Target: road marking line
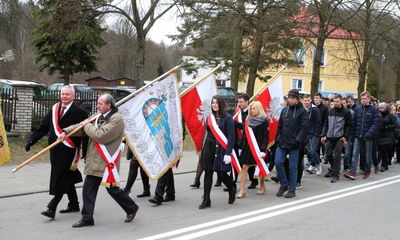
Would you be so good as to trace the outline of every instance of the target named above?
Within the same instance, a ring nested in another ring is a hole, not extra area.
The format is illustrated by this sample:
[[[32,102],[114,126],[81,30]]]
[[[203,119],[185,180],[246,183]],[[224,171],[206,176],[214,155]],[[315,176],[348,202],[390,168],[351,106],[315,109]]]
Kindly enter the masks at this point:
[[[278,215],[308,207],[322,203],[349,196],[374,189],[380,187],[400,182],[400,176],[394,176],[392,177],[347,188],[299,200],[270,207],[249,212],[217,220],[180,229],[156,235],[140,239],[141,240],[160,239],[169,237],[204,228],[223,224],[227,222],[233,222],[234,220],[246,218],[255,215],[259,215],[263,213],[282,208],[286,208],[287,209],[280,210],[275,212],[238,221],[214,228],[176,238],[177,239],[191,239],[224,230],[268,218]],[[309,201],[315,201],[300,205],[298,204]],[[295,207],[287,208],[285,207],[296,205]],[[335,194],[336,196],[328,197]],[[324,198],[325,199],[317,200],[320,198]]]

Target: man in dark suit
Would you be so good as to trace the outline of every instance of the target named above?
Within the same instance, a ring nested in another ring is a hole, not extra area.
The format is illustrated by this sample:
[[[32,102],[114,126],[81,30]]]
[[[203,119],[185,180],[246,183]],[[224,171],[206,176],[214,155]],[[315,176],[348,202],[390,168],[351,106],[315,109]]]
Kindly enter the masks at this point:
[[[80,211],[78,199],[74,183],[82,182],[82,178],[81,174],[77,168],[77,163],[80,157],[79,154],[81,143],[83,147],[82,152],[83,157],[85,156],[87,144],[87,137],[72,137],[50,149],[51,174],[50,179],[50,189],[49,194],[54,195],[53,199],[49,202],[47,210],[40,213],[47,217],[54,219],[57,206],[65,193],[68,195],[69,202],[67,208],[59,212],[61,213],[75,212]],[[73,88],[70,86],[64,86],[61,91],[61,101],[54,105],[44,118],[38,128],[33,131],[25,147],[26,151],[30,151],[30,146],[32,146],[44,136],[49,133],[48,141],[49,145],[55,142],[62,132],[62,128],[78,123],[89,117],[86,111],[73,102],[75,95]]]

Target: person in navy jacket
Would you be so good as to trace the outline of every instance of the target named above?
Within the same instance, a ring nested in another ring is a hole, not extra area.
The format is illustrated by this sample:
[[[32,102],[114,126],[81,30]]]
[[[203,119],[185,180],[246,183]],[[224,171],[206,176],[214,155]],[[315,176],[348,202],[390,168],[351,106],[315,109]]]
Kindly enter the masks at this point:
[[[226,104],[224,98],[219,95],[215,95],[212,100],[211,105],[212,112],[210,113],[214,116],[219,129],[220,129],[227,139],[227,146],[225,150],[216,139],[210,127],[212,123],[207,120],[206,123],[206,127],[201,154],[201,166],[205,172],[204,181],[204,190],[203,201],[199,207],[200,210],[211,206],[210,194],[211,190],[213,172],[217,172],[218,176],[228,189],[229,195],[228,203],[231,204],[235,201],[235,191],[233,188],[233,182],[231,177],[226,173],[231,171],[231,156],[235,140],[235,124],[232,115],[226,112]]]

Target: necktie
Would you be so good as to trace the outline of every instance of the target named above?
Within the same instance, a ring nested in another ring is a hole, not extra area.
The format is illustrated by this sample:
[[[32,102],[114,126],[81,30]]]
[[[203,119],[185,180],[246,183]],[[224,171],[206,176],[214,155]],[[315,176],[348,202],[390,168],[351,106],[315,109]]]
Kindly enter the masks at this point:
[[[66,107],[64,106],[63,105],[59,118],[59,120],[61,120],[64,114],[64,111]]]

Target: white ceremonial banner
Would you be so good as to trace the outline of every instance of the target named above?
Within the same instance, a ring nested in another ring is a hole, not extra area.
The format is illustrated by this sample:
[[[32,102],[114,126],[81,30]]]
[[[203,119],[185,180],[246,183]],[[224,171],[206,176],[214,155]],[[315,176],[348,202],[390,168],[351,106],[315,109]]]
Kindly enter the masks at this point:
[[[156,180],[164,174],[182,155],[183,146],[182,133],[183,133],[182,124],[181,107],[177,81],[174,72],[162,80],[149,87],[119,107],[120,112],[124,121],[126,139],[133,152],[151,180]]]

